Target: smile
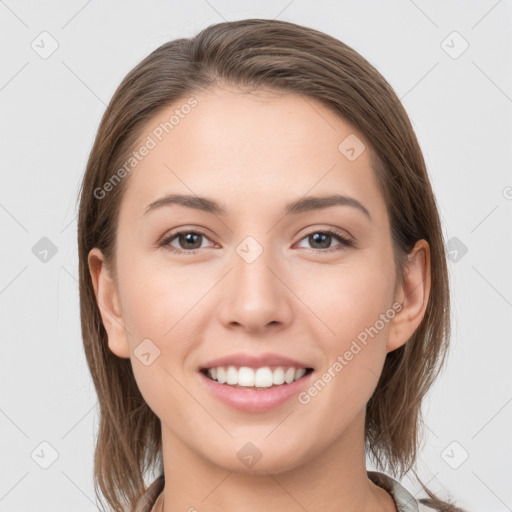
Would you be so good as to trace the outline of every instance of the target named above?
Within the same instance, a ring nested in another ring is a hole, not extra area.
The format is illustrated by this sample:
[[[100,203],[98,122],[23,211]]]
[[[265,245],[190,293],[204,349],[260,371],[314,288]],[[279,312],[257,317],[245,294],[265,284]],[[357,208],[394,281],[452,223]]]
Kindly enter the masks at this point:
[[[278,367],[273,369],[265,367],[255,369],[247,367],[218,367],[200,370],[198,374],[206,388],[215,398],[224,404],[244,412],[264,412],[283,404],[309,386],[314,372],[312,368],[288,368]]]
[[[312,368],[277,367],[273,368],[268,366],[257,368],[253,368],[245,366],[238,368],[231,365],[227,367],[222,366],[210,368],[203,370],[209,378],[216,381],[221,384],[226,384],[235,387],[256,388],[261,389],[274,387],[285,384],[289,384],[301,378],[308,373],[311,373]]]

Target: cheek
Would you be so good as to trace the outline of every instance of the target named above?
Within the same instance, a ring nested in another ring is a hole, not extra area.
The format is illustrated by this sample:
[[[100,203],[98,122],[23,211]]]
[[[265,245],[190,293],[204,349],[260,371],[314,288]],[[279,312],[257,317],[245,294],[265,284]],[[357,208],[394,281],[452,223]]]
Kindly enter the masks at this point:
[[[364,334],[369,329],[391,308],[392,302],[393,280],[390,276],[391,272],[390,267],[380,262],[372,263],[362,258],[358,260],[354,258],[351,262],[339,267],[330,266],[323,269],[317,269],[314,274],[305,272],[302,275],[311,277],[303,278],[297,293],[317,316],[317,334],[322,333],[324,339],[335,349],[342,349],[359,336],[364,339]],[[384,327],[379,323],[379,329],[384,336],[387,331],[387,323]]]
[[[332,439],[362,411],[376,388],[386,356],[386,341],[390,322],[395,314],[391,307],[390,281],[383,278],[383,268],[366,266],[354,267],[336,273],[330,272],[329,279],[322,280],[325,286],[310,296],[314,310],[329,329],[317,321],[313,334],[325,357],[322,367],[318,371],[317,378],[298,400],[307,409],[316,411],[308,420],[313,423],[312,430],[318,429],[324,431],[327,438]],[[329,425],[325,424],[325,417],[329,417]]]
[[[194,330],[191,326],[197,326],[197,313],[202,311],[200,300],[206,291],[204,282],[194,282],[191,273],[175,272],[159,263],[147,263],[143,266],[141,258],[125,258],[119,266],[121,277],[120,288],[121,306],[131,352],[132,367],[137,384],[144,398],[153,411],[157,414],[168,406],[170,401],[177,406],[186,398],[178,382],[182,381],[183,369],[192,346],[196,344],[198,338],[193,335]]]
[[[191,307],[190,303],[196,295],[200,297],[200,290],[181,273],[168,268],[141,255],[137,258],[126,258],[120,266],[122,274],[121,292],[123,317],[129,332],[130,342],[133,349],[144,338],[154,339],[156,343],[161,343],[173,334],[178,326],[180,321]]]
[[[318,374],[317,384],[304,398],[304,402],[315,401],[318,407],[337,420],[338,424],[351,417],[364,406],[371,396],[377,384],[386,356],[386,342],[391,320],[394,316],[392,305],[393,278],[392,267],[387,260],[355,259],[348,264],[337,268],[331,267],[304,281],[303,293],[307,293],[307,304],[316,315],[314,325],[309,322],[312,338],[316,340],[324,355],[324,360]]]

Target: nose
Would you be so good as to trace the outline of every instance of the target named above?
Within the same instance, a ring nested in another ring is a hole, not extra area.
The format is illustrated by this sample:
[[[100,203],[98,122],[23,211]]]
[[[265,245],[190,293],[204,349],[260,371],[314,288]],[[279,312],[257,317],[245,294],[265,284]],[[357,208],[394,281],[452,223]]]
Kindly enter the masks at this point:
[[[287,286],[285,272],[282,267],[271,254],[269,250],[264,250],[254,261],[246,260],[237,253],[234,254],[233,263],[233,268],[225,278],[221,294],[219,314],[221,323],[228,328],[238,327],[255,333],[262,332],[271,328],[279,329],[284,327],[290,323],[292,316],[292,302],[293,294]]]

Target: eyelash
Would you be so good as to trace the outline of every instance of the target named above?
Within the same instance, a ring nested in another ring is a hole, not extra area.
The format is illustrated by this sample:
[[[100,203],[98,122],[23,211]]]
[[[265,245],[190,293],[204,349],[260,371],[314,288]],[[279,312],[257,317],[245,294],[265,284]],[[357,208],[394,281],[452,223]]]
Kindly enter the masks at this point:
[[[329,249],[319,249],[309,248],[309,250],[318,253],[323,253],[323,254],[336,252],[348,247],[355,247],[355,243],[341,232],[333,229],[328,229],[326,230],[319,230],[313,231],[307,234],[299,240],[299,242],[308,237],[314,234],[320,234],[333,236],[335,238],[341,243],[339,245]],[[195,254],[202,249],[188,250],[179,250],[169,245],[171,241],[172,241],[180,235],[193,233],[209,239],[206,234],[196,230],[183,230],[174,233],[163,239],[158,245],[159,247],[163,247],[173,253],[180,254]]]

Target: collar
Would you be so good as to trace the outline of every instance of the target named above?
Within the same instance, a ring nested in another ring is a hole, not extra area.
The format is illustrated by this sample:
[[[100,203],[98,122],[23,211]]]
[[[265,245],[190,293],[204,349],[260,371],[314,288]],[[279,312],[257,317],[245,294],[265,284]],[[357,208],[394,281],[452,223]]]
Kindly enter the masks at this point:
[[[399,482],[390,476],[384,473],[376,471],[367,471],[368,478],[375,484],[387,491],[392,497],[399,512],[436,512],[436,510],[419,501],[417,501],[413,495]]]

